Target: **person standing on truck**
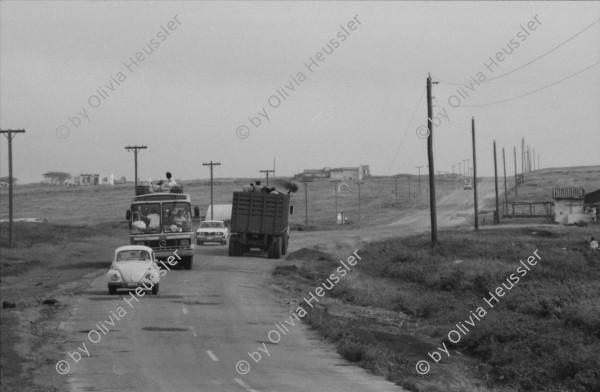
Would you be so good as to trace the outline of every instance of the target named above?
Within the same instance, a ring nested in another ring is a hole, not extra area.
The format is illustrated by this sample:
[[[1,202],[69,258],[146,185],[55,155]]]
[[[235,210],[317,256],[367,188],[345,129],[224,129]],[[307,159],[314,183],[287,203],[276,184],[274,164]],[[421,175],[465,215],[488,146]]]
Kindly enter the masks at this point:
[[[256,181],[255,186],[253,188],[253,192],[261,192],[261,183],[260,181]]]

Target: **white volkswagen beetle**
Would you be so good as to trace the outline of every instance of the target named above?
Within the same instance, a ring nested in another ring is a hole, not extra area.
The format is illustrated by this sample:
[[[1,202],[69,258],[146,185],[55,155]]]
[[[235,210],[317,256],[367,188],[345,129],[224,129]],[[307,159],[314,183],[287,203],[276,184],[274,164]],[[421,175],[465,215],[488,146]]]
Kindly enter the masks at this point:
[[[136,293],[142,290],[151,290],[152,294],[156,295],[159,289],[160,271],[155,259],[154,251],[149,247],[136,245],[118,247],[115,251],[114,259],[110,269],[107,274],[108,286],[109,294],[116,294],[116,290],[120,288],[125,289],[136,289]]]

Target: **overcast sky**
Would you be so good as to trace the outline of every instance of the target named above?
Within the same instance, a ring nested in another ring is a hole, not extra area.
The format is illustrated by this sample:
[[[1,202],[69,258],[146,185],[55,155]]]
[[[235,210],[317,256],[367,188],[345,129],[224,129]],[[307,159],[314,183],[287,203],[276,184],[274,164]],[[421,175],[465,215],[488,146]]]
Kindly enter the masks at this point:
[[[493,175],[492,140],[506,149],[511,174],[513,146],[519,146],[522,137],[540,154],[542,167],[600,165],[600,4],[596,2],[202,2],[18,2],[0,2],[0,129],[26,129],[13,142],[14,175],[22,183],[41,181],[43,172],[108,173],[133,179],[133,155],[123,148],[128,145],[147,145],[139,155],[139,177],[160,179],[168,169],[179,179],[208,178],[209,170],[201,164],[213,160],[222,164],[214,170],[217,177],[253,177],[277,164],[277,175],[292,175],[304,169],[369,164],[374,175],[418,172],[415,166],[427,164],[426,140],[419,137],[427,120],[426,77],[431,72],[434,98],[436,170],[452,171],[451,165],[471,157],[471,116],[476,118],[479,174]],[[8,173],[6,137],[0,140],[0,176]]]

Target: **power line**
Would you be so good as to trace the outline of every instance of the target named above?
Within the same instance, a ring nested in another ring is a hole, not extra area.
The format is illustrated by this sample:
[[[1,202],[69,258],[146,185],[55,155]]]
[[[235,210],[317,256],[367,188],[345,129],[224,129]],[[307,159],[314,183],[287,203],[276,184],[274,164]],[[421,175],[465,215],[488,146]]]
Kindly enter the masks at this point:
[[[460,105],[463,107],[482,107],[494,105],[508,102],[519,99],[538,92],[553,86],[569,79],[577,75],[586,71],[591,68],[600,64],[600,60],[564,78],[549,84],[545,86],[540,88],[518,96],[494,102],[484,104],[474,105]]]
[[[493,78],[487,79],[483,82],[486,83],[492,81],[513,73],[533,63],[549,54],[553,52],[564,45],[572,40],[600,21],[600,17],[592,23],[565,41],[551,49],[541,55],[530,61],[514,69],[503,74],[497,76]]]
[[[505,73],[489,79],[487,79],[481,83],[486,83],[503,77],[513,73],[531,64],[553,52],[564,45],[583,33],[597,23],[600,22],[600,17],[593,22],[589,25],[584,28],[574,35],[569,38],[558,45],[547,51],[541,55],[526,63]],[[458,83],[443,81],[436,77],[436,80],[442,83],[452,85],[464,85],[469,83]]]

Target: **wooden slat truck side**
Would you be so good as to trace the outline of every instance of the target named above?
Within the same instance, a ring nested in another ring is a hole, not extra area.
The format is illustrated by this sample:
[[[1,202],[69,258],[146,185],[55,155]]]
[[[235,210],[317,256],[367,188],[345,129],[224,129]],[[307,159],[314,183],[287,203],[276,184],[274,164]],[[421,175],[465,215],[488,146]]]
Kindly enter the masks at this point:
[[[293,210],[290,206],[290,199],[289,195],[278,193],[248,192],[233,192],[231,227],[231,234],[229,244],[229,256],[239,256],[253,248],[257,248],[268,251],[269,258],[278,259],[287,252],[289,235],[289,226],[288,219]]]

